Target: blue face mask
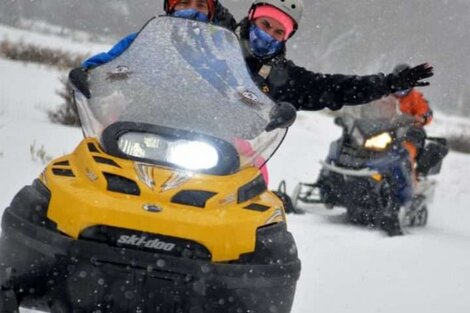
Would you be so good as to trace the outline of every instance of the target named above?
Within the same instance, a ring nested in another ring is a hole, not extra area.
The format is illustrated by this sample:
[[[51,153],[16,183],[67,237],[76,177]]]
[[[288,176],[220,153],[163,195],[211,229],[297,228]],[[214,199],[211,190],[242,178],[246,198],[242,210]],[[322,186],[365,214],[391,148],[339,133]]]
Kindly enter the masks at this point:
[[[271,56],[279,52],[282,48],[284,43],[277,40],[267,33],[256,26],[252,24],[249,29],[249,44],[251,52],[256,56],[261,57],[266,57]]]
[[[172,15],[176,17],[186,18],[189,19],[204,22],[208,22],[209,20],[209,16],[195,9],[183,9],[181,10],[176,10]]]

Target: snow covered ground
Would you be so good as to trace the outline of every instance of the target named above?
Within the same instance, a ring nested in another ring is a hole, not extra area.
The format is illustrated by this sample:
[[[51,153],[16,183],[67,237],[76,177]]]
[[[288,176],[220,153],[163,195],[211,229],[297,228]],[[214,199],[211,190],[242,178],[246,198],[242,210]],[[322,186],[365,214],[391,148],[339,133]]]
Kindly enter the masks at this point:
[[[325,313],[352,312],[365,313],[413,313],[470,312],[470,208],[470,155],[450,153],[444,163],[434,203],[430,208],[429,224],[426,228],[417,230],[406,236],[390,238],[379,231],[346,224],[344,209],[327,210],[320,206],[310,206],[306,215],[288,216],[289,227],[296,239],[303,268],[292,313],[320,312]],[[51,68],[0,59],[0,172],[3,176],[0,180],[0,208],[5,208],[18,190],[38,176],[44,166],[38,158],[34,159],[31,152],[43,148],[50,157],[57,157],[70,152],[82,138],[80,129],[51,124],[48,120],[46,110],[59,106],[61,99],[54,93],[60,86],[58,77],[61,73]],[[280,179],[286,179],[289,192],[298,181],[314,181],[320,168],[318,161],[325,157],[330,142],[339,136],[341,130],[333,124],[331,117],[318,113],[301,113],[283,145],[269,165],[271,176],[271,189],[277,188]],[[0,28],[0,38],[6,33],[11,37],[18,38],[16,31]],[[63,43],[63,48],[84,47],[68,43]],[[446,120],[444,116],[436,115],[436,124]],[[95,46],[86,51],[105,50]]]
[[[450,152],[444,163],[441,175],[437,178],[439,183],[434,202],[431,206],[428,227],[414,231],[407,236],[390,238],[381,232],[345,223],[345,211],[341,209],[327,210],[321,206],[310,206],[307,215],[289,216],[289,226],[296,239],[303,268],[293,312],[297,313],[318,312],[379,312],[384,313],[407,312],[469,312],[470,302],[468,296],[470,273],[470,235],[469,186],[468,181],[470,156]],[[339,129],[334,128],[332,121],[319,114],[302,114],[292,129],[285,144],[271,162],[272,188],[276,186],[275,182],[285,177],[291,190],[298,181],[314,181],[320,168],[318,160],[324,158],[330,141],[339,136]]]

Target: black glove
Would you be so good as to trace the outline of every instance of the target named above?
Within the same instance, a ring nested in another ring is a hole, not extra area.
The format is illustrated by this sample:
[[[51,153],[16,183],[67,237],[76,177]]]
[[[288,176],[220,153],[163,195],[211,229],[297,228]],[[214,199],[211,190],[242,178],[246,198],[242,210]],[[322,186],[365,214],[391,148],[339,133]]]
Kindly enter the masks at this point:
[[[79,67],[71,70],[69,74],[69,80],[74,87],[80,91],[83,95],[89,99],[90,99],[91,95],[91,93],[89,87],[89,75],[87,70],[81,67]]]
[[[271,109],[270,114],[271,122],[266,126],[265,130],[268,132],[278,128],[287,128],[292,125],[296,118],[296,111],[295,107],[291,104],[287,102],[279,102]]]
[[[433,67],[426,63],[422,64],[412,68],[406,68],[401,71],[397,73],[392,73],[387,76],[387,80],[389,87],[391,93],[398,91],[409,89],[414,87],[427,86],[429,85],[429,82],[421,80],[434,76]]]

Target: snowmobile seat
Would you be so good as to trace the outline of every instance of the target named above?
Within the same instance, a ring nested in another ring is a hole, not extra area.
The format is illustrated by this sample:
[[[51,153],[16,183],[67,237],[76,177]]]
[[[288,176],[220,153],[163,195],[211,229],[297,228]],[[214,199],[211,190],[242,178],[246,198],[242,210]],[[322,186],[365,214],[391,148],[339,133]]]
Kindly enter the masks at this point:
[[[431,137],[426,138],[426,143],[424,147],[417,157],[417,174],[424,176],[434,175],[439,173],[441,168],[443,158],[446,156],[449,150],[447,146],[446,138]]]

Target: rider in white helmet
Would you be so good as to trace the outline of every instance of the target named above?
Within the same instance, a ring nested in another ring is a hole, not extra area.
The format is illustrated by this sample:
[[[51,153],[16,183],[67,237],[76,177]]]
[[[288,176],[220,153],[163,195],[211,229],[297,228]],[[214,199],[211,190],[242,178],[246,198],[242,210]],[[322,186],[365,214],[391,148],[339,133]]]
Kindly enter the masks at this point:
[[[302,1],[296,0],[287,0],[283,1],[277,0],[264,0],[266,1],[255,0],[250,9],[248,15],[248,19],[250,22],[248,33],[250,52],[259,57],[263,58],[267,58],[281,51],[285,43],[296,31],[300,22],[303,10],[303,5]]]
[[[426,63],[400,72],[386,75],[382,73],[364,76],[316,73],[296,65],[285,57],[286,51],[286,43],[295,33],[299,26],[302,16],[304,6],[302,0],[255,0],[248,11],[248,15],[240,22],[235,30],[239,36],[246,63],[253,79],[262,91],[276,101],[290,102],[298,110],[320,110],[326,108],[337,110],[346,105],[356,105],[368,103],[397,91],[404,90],[417,86],[425,86],[429,84],[420,80],[433,76],[433,68]],[[294,211],[289,196],[282,191],[275,192],[283,202],[287,211]],[[267,169],[263,173],[267,183]]]
[[[400,72],[386,75],[382,73],[364,76],[335,74],[326,74],[316,73],[295,65],[292,61],[286,59],[286,43],[294,34],[299,26],[304,6],[302,0],[256,0],[252,3],[247,16],[239,24],[237,30],[240,37],[245,58],[253,78],[261,89],[276,101],[284,101],[289,102],[299,110],[319,110],[325,108],[336,110],[345,105],[356,105],[363,104],[400,90],[404,90],[417,86],[425,86],[430,83],[421,81],[433,75],[433,68],[426,63]]]

